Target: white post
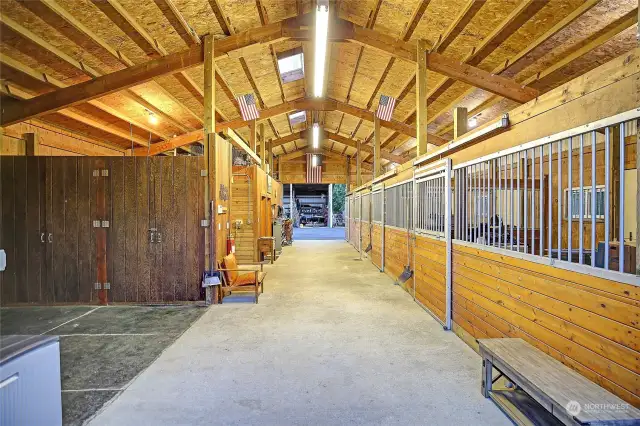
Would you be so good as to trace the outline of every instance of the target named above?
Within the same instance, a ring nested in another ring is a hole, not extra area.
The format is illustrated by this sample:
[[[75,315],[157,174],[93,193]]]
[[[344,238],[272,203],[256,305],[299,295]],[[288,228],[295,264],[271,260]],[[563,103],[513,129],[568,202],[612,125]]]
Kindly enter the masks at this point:
[[[293,191],[293,186],[294,185],[290,184],[290,194],[289,198],[290,198],[289,202],[290,208],[290,218],[292,221],[292,223],[294,219],[293,210],[294,203],[293,200],[294,196]]]
[[[328,199],[329,197],[328,204],[328,224],[330,228],[333,228],[333,216],[332,209],[333,205],[332,198],[332,184],[328,184]]]

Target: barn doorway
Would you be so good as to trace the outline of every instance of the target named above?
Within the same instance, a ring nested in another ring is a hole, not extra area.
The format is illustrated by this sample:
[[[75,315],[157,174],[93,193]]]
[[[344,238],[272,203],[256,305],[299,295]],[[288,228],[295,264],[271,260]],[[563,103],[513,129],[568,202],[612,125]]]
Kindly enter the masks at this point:
[[[285,212],[288,217],[293,219],[294,225],[294,240],[344,240],[344,202],[343,185],[323,184],[293,184],[285,185],[284,200]],[[338,197],[340,201],[336,204]]]

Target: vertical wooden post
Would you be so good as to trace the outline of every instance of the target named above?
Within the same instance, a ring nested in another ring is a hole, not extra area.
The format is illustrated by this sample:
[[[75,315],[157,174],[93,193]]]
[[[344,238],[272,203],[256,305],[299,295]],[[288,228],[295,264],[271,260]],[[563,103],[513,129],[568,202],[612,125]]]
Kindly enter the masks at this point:
[[[374,160],[373,177],[374,179],[381,174],[381,161],[380,163],[381,155],[381,143],[380,126],[380,122],[379,118],[375,115],[374,122]]]
[[[416,135],[417,139],[416,152],[417,157],[427,152],[427,66],[427,57],[426,53],[428,44],[426,40],[419,39],[417,43],[416,82]]]
[[[359,139],[357,142],[357,151],[356,156],[357,154],[356,169],[356,187],[358,187],[362,185],[361,166],[362,157],[361,152],[361,142]]]
[[[350,190],[351,178],[351,157],[347,155],[346,160],[346,190],[347,194]]]
[[[249,132],[250,130],[249,139],[249,144],[252,150],[257,154],[257,127],[256,122],[257,121],[253,120],[249,122]]]
[[[214,42],[213,35],[209,34],[204,37],[204,128],[204,154],[207,176],[205,183],[204,206],[205,212],[205,219],[209,221],[209,232],[206,233],[205,242],[209,252],[205,259],[205,270],[212,271],[217,269],[217,227],[215,211],[211,206],[211,200],[215,205],[217,184],[216,179],[216,145],[215,122],[215,61]]]
[[[468,119],[467,108],[461,107],[456,107],[453,112],[454,120],[454,139],[456,139],[468,131]]]
[[[23,139],[25,142],[25,156],[39,156],[39,142],[36,133],[23,133]]]
[[[274,176],[273,163],[274,159],[273,158],[273,141],[269,139],[268,146],[269,144],[268,149],[267,151],[269,168],[269,174],[272,178]]]
[[[283,158],[279,157],[277,159],[278,178],[278,179],[281,183],[283,179],[282,174],[282,159]]]
[[[258,138],[260,145],[260,153],[261,165],[262,169],[266,172],[267,168],[266,145],[266,143],[264,139],[264,123],[260,123],[258,126]]]

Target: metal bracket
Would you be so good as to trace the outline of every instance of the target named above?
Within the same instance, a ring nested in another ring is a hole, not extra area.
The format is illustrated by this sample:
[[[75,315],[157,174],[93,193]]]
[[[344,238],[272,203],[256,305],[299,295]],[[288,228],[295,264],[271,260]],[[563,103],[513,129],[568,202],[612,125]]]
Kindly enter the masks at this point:
[[[208,171],[205,169],[201,169],[200,172],[201,177],[205,177],[208,176]]]
[[[99,177],[100,175],[100,170],[96,169],[92,171],[92,176],[95,177]]]
[[[104,219],[101,223],[101,227],[105,228],[109,228],[110,224],[110,222],[105,220]]]
[[[209,227],[210,225],[210,221],[205,219],[204,219],[202,220],[201,221],[201,227]]]
[[[93,220],[92,223],[94,228],[100,228],[101,226],[101,221],[99,220]]]
[[[106,177],[110,176],[109,175],[109,171],[108,169],[105,169],[101,170],[101,176]]]
[[[101,283],[97,282],[95,283],[94,284],[94,289],[98,290],[102,289],[102,287]]]
[[[104,283],[103,288],[104,289],[110,290],[110,283],[108,282],[106,283]]]

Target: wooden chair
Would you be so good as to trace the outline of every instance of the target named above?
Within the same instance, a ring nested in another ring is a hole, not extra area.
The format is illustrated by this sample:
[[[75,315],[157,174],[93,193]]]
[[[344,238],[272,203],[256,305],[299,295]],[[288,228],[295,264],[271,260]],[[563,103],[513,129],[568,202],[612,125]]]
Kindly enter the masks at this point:
[[[219,269],[222,273],[223,285],[221,288],[222,295],[222,299],[228,294],[234,291],[241,292],[253,291],[255,295],[255,303],[258,303],[259,294],[263,293],[264,289],[264,279],[266,274],[263,270],[263,263],[251,263],[250,266],[260,266],[260,270],[255,269],[242,265],[238,265],[235,254],[231,253],[223,258],[222,262],[219,263]]]

